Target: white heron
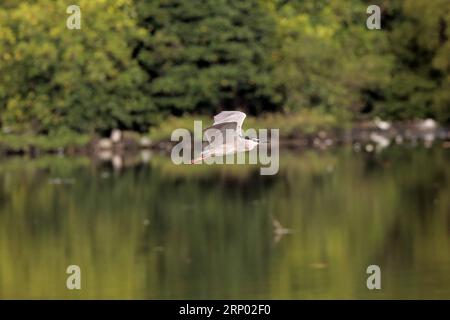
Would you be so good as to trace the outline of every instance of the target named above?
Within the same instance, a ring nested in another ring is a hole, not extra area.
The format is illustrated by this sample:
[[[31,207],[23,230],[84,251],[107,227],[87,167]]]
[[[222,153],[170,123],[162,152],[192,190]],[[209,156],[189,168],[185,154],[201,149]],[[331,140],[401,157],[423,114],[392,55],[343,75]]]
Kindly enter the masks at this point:
[[[212,126],[204,130],[205,137],[209,144],[204,148],[199,157],[191,161],[192,164],[198,163],[207,158],[214,156],[222,156],[239,152],[251,151],[253,149],[259,144],[258,139],[244,137],[242,133],[242,125],[246,115],[245,113],[238,111],[222,111],[214,117],[214,122]]]

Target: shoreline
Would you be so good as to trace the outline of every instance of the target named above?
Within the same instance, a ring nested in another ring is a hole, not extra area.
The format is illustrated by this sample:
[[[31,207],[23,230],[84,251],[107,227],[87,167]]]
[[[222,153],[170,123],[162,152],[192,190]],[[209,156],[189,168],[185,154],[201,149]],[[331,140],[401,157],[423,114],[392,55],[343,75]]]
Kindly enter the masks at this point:
[[[353,124],[350,129],[340,128],[318,130],[312,133],[304,133],[298,132],[291,135],[280,135],[279,146],[291,149],[327,149],[337,146],[352,145],[356,147],[374,149],[379,147],[384,148],[393,143],[397,144],[410,143],[414,145],[421,143],[429,145],[436,141],[442,141],[445,148],[450,147],[450,127],[440,126],[436,123],[428,120],[394,123],[388,128],[380,128],[372,122],[361,122]],[[173,142],[168,139],[153,142],[148,135],[143,135],[136,132],[115,130],[109,138],[102,138],[97,136],[85,137],[76,142],[66,142],[60,145],[47,136],[36,136],[33,140],[20,142],[22,136],[14,135],[3,135],[0,141],[0,157],[17,156],[34,156],[50,154],[73,156],[81,155],[88,156],[101,156],[102,154],[123,155],[135,154],[140,151],[146,150],[169,153],[171,149],[178,141]],[[15,144],[8,144],[8,137],[14,139]],[[46,143],[33,143],[34,140],[48,142]]]

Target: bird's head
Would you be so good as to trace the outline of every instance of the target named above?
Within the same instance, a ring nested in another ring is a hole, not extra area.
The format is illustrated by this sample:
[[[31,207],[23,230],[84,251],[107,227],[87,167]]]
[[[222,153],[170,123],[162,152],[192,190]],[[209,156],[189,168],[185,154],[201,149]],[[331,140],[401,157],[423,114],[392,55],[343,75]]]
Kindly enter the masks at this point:
[[[246,151],[250,151],[256,147],[259,143],[259,141],[258,139],[250,138],[249,139],[245,139],[245,149]]]

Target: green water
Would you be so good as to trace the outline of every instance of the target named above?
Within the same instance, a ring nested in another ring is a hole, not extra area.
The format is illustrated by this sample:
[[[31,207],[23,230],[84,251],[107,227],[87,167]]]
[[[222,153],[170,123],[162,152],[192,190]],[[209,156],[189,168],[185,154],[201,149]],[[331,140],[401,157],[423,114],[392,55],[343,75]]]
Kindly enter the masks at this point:
[[[120,171],[109,164],[82,158],[43,157],[35,159],[9,158],[0,160],[0,298],[35,298],[216,299],[282,299],[341,298],[345,299],[450,298],[450,151],[439,146],[432,149],[393,147],[376,154],[358,153],[346,148],[323,152],[308,151],[296,153],[281,149],[280,172],[274,176],[261,176],[257,166],[231,165],[174,166],[166,157],[153,155],[147,164],[138,159],[129,160]],[[66,285],[66,267],[73,264],[81,267],[81,290],[67,290]],[[366,269],[371,263],[381,267],[381,290],[368,290]],[[291,232],[279,238],[274,234],[272,216]]]

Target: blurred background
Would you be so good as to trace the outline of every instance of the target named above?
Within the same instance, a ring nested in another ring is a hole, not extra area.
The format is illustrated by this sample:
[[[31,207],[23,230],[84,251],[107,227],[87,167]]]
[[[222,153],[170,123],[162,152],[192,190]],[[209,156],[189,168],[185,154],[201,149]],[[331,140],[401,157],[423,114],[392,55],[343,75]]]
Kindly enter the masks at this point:
[[[433,118],[443,123],[450,122],[450,77],[449,2],[445,0],[375,1],[349,0],[336,2],[324,0],[310,1],[265,0],[234,1],[194,0],[189,2],[164,0],[146,1],[121,0],[117,1],[78,1],[81,11],[81,30],[69,30],[66,26],[68,1],[32,0],[23,1],[1,0],[0,62],[0,123],[3,133],[52,135],[63,134],[107,134],[116,128],[144,133],[170,115],[201,114],[211,116],[221,110],[239,109],[256,116],[266,112],[276,112],[293,117],[302,112],[304,121],[311,117],[311,121],[320,126],[320,117],[325,115],[324,125],[334,121],[340,124],[379,116],[384,119],[401,120]],[[371,4],[380,5],[382,15],[380,31],[366,28],[367,8]]]
[[[343,1],[235,0],[81,0],[75,1],[31,0],[0,0],[0,298],[235,298],[310,298],[450,298],[450,130],[450,2],[446,0],[347,0]],[[260,176],[258,165],[175,166],[170,159],[170,133],[177,128],[193,129],[193,120],[203,120],[205,127],[211,123],[213,115],[223,110],[242,110],[248,114],[244,128],[280,128],[280,173],[275,176]],[[82,291],[66,290],[66,269],[71,263],[82,267]],[[373,263],[381,266],[382,290],[368,291],[366,268]],[[66,7],[74,4],[81,8],[81,30],[68,30]],[[368,5],[381,7],[381,30],[369,30],[366,25]]]

